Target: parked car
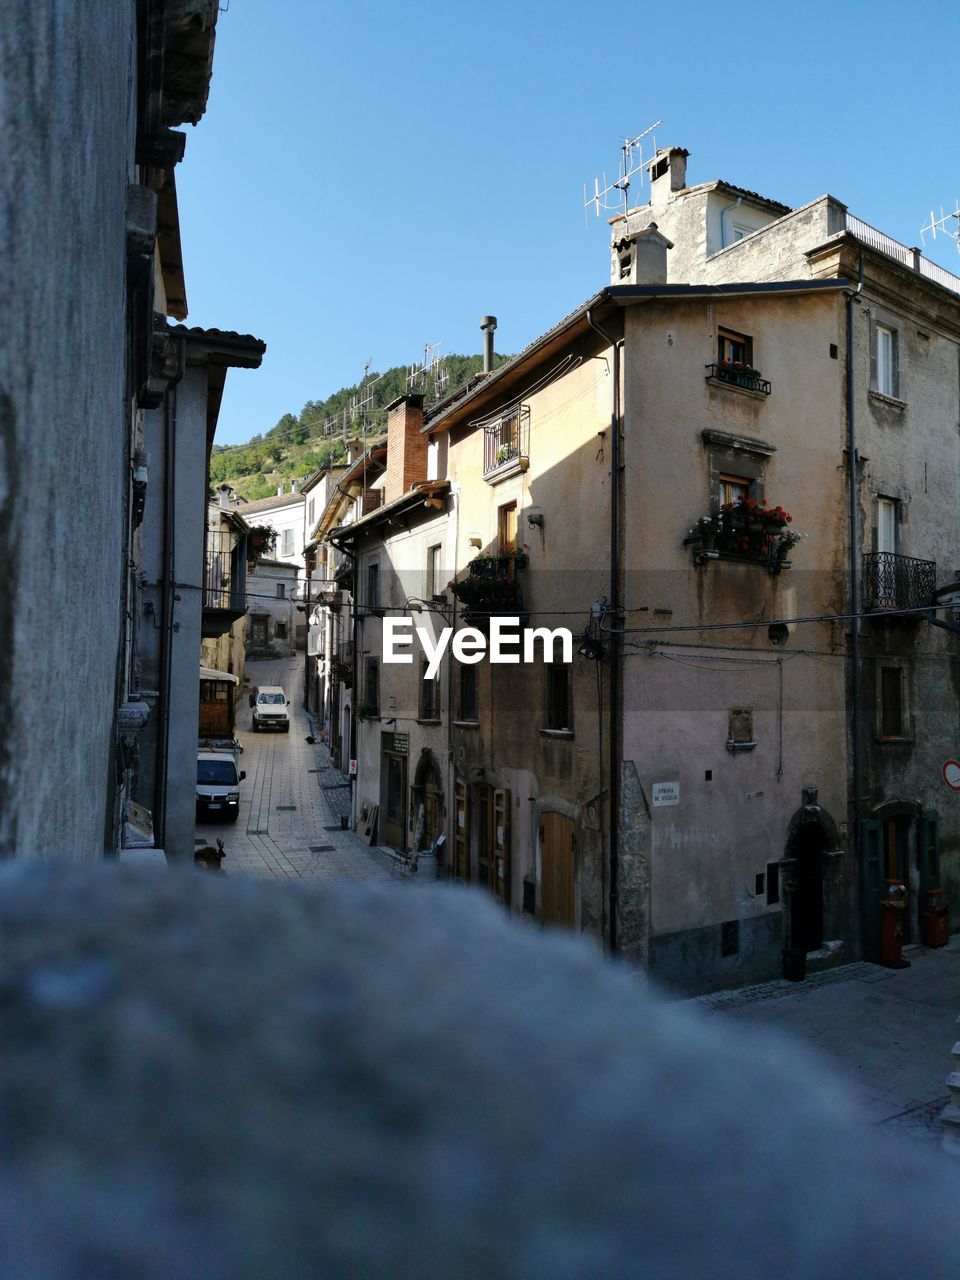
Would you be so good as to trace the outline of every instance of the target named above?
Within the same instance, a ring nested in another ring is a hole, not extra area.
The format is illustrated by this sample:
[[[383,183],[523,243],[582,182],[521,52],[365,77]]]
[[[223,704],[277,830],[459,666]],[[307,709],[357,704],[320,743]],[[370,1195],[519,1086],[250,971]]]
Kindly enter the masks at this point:
[[[278,729],[289,733],[290,723],[287,708],[290,704],[281,686],[261,686],[254,689],[250,695],[250,705],[253,710],[252,725],[254,732],[263,729]]]
[[[239,813],[240,785],[246,775],[244,771],[238,769],[236,758],[231,752],[198,751],[197,763],[196,815],[198,820],[207,816],[221,821],[236,822]]]

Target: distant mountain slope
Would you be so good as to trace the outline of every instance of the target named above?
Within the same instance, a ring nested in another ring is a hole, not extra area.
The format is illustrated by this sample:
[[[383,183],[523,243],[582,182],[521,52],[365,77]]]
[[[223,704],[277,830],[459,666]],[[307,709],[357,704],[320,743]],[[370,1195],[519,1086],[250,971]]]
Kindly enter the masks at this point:
[[[323,400],[306,402],[299,414],[285,413],[273,428],[242,445],[214,446],[211,459],[211,486],[227,483],[243,498],[250,501],[276,494],[278,484],[303,479],[315,470],[345,456],[345,438],[361,434],[362,426],[359,403],[366,399],[366,431],[369,436],[379,435],[385,427],[387,405],[407,390],[408,366],[394,366],[381,375],[371,371],[365,383],[342,388]],[[444,394],[448,394],[482,369],[482,355],[448,355],[444,361],[448,376]],[[432,374],[426,374],[422,388],[428,402],[438,398]],[[497,354],[494,367],[499,367],[511,357]]]

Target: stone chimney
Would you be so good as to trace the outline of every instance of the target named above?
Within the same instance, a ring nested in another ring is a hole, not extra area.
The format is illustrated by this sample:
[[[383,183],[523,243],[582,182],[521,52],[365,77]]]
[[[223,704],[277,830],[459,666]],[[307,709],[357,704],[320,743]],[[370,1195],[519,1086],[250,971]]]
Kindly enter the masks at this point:
[[[277,496],[282,496],[284,491],[284,487],[282,482],[280,482],[277,487]]]
[[[426,479],[428,445],[427,438],[420,433],[423,423],[423,396],[418,394],[406,394],[393,401],[387,408],[387,464],[384,501],[388,504],[405,494],[414,483]]]
[[[220,508],[228,508],[230,504],[231,487],[225,483],[218,486],[216,491]]]
[[[674,244],[660,233],[655,222],[651,222],[639,231],[629,232],[612,245],[611,284],[651,285],[665,284],[667,280],[667,252]]]
[[[671,147],[658,149],[654,158],[646,165],[650,183],[650,191],[649,204],[654,207],[667,203],[675,193],[684,189],[686,184],[686,162],[689,152],[682,148]]]
[[[351,465],[361,458],[363,451],[362,439],[358,438],[353,438],[346,442],[348,465]]]

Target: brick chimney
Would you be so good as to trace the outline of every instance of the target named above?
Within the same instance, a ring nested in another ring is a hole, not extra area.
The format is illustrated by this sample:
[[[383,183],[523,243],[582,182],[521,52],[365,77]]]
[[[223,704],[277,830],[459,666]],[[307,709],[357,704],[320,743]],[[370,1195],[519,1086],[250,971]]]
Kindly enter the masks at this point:
[[[387,406],[387,464],[384,499],[388,504],[405,494],[413,483],[425,480],[427,476],[427,438],[420,433],[423,423],[423,395],[407,393]]]

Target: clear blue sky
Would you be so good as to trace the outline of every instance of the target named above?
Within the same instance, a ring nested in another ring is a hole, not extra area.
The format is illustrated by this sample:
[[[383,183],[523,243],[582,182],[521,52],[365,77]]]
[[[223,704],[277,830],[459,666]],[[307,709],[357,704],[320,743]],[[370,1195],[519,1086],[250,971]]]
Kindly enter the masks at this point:
[[[689,149],[688,182],[724,179],[796,206],[829,191],[864,219],[909,245],[917,243],[931,206],[953,208],[960,192],[955,66],[960,39],[960,3],[931,0],[921,8],[887,2],[775,4],[744,0],[732,8],[684,0],[659,8],[600,0],[466,4],[231,0],[219,20],[210,100],[205,118],[189,134],[178,181],[190,324],[250,331],[268,342],[262,370],[229,373],[217,442],[243,442],[303,405],[359,380],[368,357],[378,370],[418,359],[425,343],[443,341],[446,352],[480,351],[479,317],[498,315],[497,350],[515,352],[608,282],[608,227],[591,216],[585,229],[582,188],[604,169],[615,176],[621,141],[662,117],[656,141]],[[960,257],[952,241],[937,241],[927,253],[960,275]]]

